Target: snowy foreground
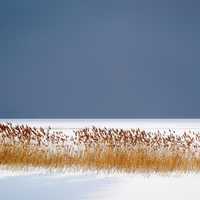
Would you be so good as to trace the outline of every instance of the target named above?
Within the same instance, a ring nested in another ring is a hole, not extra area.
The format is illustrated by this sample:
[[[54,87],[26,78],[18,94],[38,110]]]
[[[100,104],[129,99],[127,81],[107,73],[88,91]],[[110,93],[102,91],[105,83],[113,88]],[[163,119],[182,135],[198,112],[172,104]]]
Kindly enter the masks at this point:
[[[144,199],[165,200],[174,199],[179,200],[191,199],[199,196],[200,192],[199,188],[200,174],[189,174],[185,175],[177,174],[159,175],[153,174],[149,175],[139,174],[113,174],[90,172],[75,172],[67,170],[64,172],[49,172],[43,169],[31,169],[28,171],[12,171],[1,169],[0,172],[0,191],[1,199],[6,200],[13,200],[11,199],[20,200],[45,200],[43,199],[52,200],[60,199],[58,200],[102,200],[100,199],[109,200],[129,200],[138,199],[142,200]]]
[[[110,173],[104,172],[84,171],[69,169],[62,171],[49,171],[45,169],[31,169],[21,170],[23,169],[10,170],[2,166],[0,168],[0,199],[5,200],[57,200],[102,200],[123,200],[144,199],[165,200],[174,199],[179,200],[192,199],[200,196],[200,192],[199,188],[200,182],[200,174],[191,173],[187,174],[141,174]],[[142,128],[146,130],[171,129],[181,132],[191,130],[200,131],[200,120],[0,120],[0,122],[10,122],[14,124],[24,124],[47,128],[50,126],[54,129],[59,129],[64,131],[68,134],[72,133],[70,130],[74,128],[81,128],[90,126],[120,128]]]

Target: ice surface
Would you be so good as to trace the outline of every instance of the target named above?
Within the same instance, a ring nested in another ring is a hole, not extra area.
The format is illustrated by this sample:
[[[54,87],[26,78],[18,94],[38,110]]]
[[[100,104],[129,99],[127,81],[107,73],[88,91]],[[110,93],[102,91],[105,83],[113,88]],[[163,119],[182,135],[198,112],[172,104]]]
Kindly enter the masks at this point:
[[[18,125],[25,124],[37,127],[42,127],[46,129],[49,127],[51,127],[53,131],[54,129],[59,131],[59,130],[70,135],[73,134],[73,129],[79,128],[90,127],[95,126],[101,128],[107,127],[108,128],[140,128],[148,131],[167,130],[171,129],[172,130],[176,130],[176,134],[182,133],[185,131],[199,131],[200,133],[200,119],[0,119],[0,123],[4,122],[10,122],[15,125],[16,124],[20,124]]]
[[[193,199],[199,196],[200,194],[199,186],[200,174],[173,174],[163,175],[153,174],[149,175],[141,174],[115,174],[117,173],[108,174],[103,172],[98,174],[95,172],[90,171],[84,172],[78,172],[71,170],[63,172],[53,172],[45,171],[45,169],[32,169],[28,171],[19,170],[15,171],[5,170],[7,169],[0,169],[0,199],[7,200],[36,200],[45,200],[43,199],[52,200],[68,200],[126,200],[141,199],[139,200],[150,199],[158,200],[162,199],[165,200],[174,199],[179,200]]]

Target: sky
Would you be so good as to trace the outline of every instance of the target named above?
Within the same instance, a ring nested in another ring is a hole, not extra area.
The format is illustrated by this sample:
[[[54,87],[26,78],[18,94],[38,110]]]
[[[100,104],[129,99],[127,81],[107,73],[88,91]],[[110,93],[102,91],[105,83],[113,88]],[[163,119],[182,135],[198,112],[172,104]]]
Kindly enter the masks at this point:
[[[0,7],[0,118],[200,118],[200,92],[199,88],[200,82],[200,58],[199,54],[200,50],[200,14],[199,10],[200,2],[196,0],[189,1],[185,0],[103,0],[99,1],[93,0],[42,0],[32,0],[6,1],[2,0]]]

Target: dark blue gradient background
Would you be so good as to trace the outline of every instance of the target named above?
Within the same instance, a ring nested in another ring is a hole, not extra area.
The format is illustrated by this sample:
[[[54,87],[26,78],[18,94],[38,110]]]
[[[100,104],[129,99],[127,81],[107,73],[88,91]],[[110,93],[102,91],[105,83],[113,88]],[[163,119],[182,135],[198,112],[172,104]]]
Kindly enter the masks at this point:
[[[200,11],[200,1],[189,0],[112,0],[31,0],[7,1],[1,0],[0,5],[0,118],[7,118],[196,118],[200,117]]]

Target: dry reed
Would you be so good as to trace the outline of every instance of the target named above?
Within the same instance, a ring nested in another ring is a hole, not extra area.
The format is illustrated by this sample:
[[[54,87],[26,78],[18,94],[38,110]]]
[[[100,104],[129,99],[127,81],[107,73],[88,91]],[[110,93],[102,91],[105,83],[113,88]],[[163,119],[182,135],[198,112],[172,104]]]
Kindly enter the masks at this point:
[[[22,167],[27,166],[31,166],[53,168],[75,167],[88,169],[103,170],[109,170],[114,169],[120,171],[133,172],[137,171],[144,172],[167,172],[178,171],[182,172],[193,171],[200,171],[200,137],[199,133],[182,134],[180,137],[170,130],[169,133],[163,134],[159,132],[155,133],[146,132],[139,129],[130,129],[126,130],[120,129],[100,129],[95,127],[82,129],[74,130],[74,135],[70,138],[62,133],[45,131],[44,129],[25,126],[14,126],[11,124],[0,124],[0,165],[13,166],[13,167],[18,166]]]

